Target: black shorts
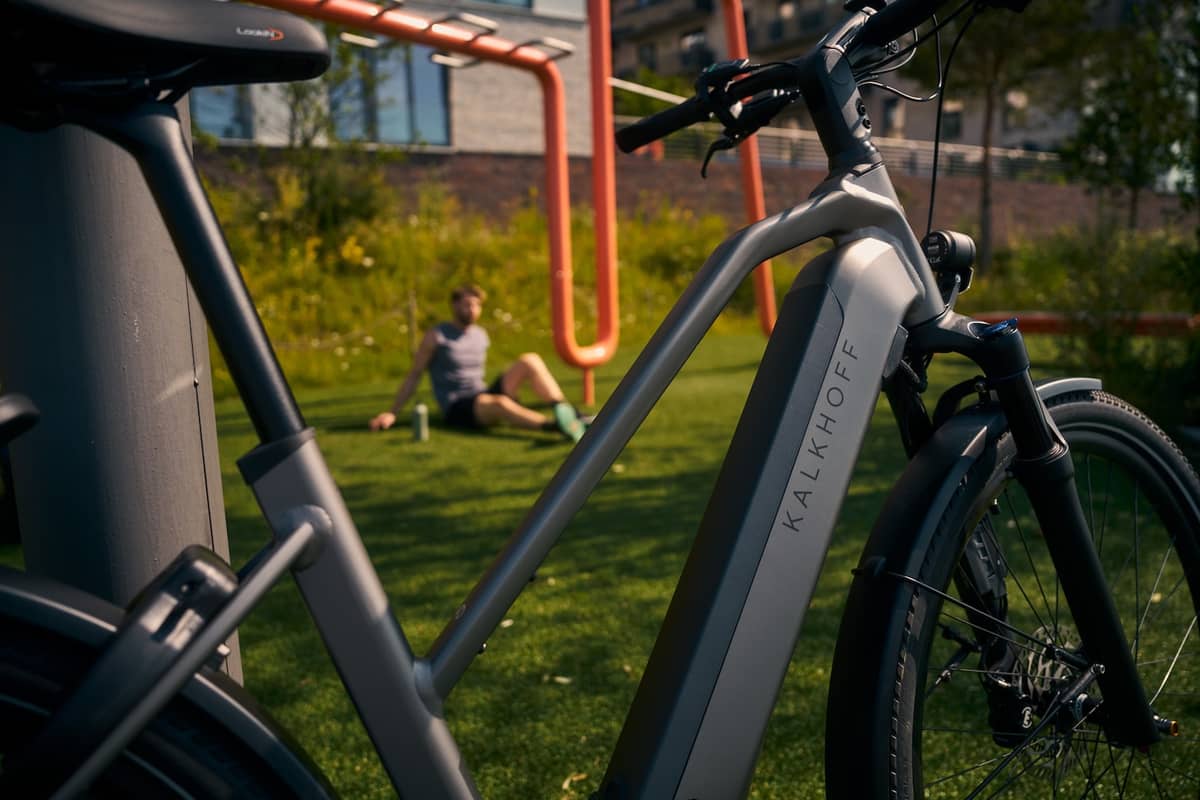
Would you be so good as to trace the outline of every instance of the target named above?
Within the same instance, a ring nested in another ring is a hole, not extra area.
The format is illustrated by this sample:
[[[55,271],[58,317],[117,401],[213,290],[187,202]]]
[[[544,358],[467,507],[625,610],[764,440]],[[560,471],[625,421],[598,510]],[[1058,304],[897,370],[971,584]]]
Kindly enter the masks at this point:
[[[502,376],[498,377],[482,392],[456,399],[443,412],[444,420],[448,426],[456,427],[478,429],[483,427],[475,415],[474,406],[476,398],[482,394],[504,394],[502,387]]]

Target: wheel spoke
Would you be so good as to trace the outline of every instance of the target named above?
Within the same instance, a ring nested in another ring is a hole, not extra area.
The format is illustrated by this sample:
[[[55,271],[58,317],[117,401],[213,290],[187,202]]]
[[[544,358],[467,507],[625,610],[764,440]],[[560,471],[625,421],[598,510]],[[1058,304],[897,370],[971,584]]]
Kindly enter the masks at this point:
[[[1042,761],[1048,760],[1049,756],[1043,755],[1029,761],[1019,770],[997,788],[992,794],[988,795],[987,800],[992,800],[997,797]],[[1009,753],[1004,764],[994,770],[977,789],[965,798],[965,800],[973,800],[1002,769],[1017,753],[1022,751],[1025,745]]]
[[[901,593],[912,602],[903,632],[913,637],[902,653],[907,660],[885,666],[878,687],[917,694],[918,713],[903,719],[927,744],[913,749],[921,754],[923,783],[912,796],[968,798],[1044,798],[1058,800],[1200,797],[1200,612],[1192,592],[1200,579],[1200,520],[1185,498],[1197,493],[1191,476],[1176,479],[1181,462],[1168,453],[1160,433],[1110,396],[1080,393],[1079,398],[1050,404],[1050,410],[1072,450],[1080,502],[1104,576],[1147,697],[1157,713],[1180,724],[1186,735],[1165,738],[1147,750],[1124,746],[1094,680],[1102,668],[1087,659],[1055,565],[1029,499],[1011,471],[1012,445],[997,446],[998,457],[964,479],[965,494],[950,505],[926,553],[902,552],[887,562],[921,564],[909,574],[883,573],[916,588]]]
[[[1089,529],[1095,537],[1096,532],[1096,526],[1094,502],[1095,497],[1092,486],[1092,457],[1090,453],[1084,453],[1084,460],[1086,479],[1085,483],[1087,488],[1087,505],[1089,517]]]
[[[1109,460],[1106,464],[1105,487],[1100,526],[1098,534],[1094,533],[1096,537],[1098,556],[1103,554],[1104,539],[1107,523],[1109,500],[1112,494],[1109,490],[1111,486],[1113,465]]]
[[[1133,492],[1134,503],[1133,516],[1134,556],[1134,587],[1133,612],[1135,623],[1133,652],[1136,664],[1140,651],[1141,620],[1138,615],[1141,607],[1140,595],[1141,581],[1141,535],[1139,525],[1139,498],[1140,494],[1138,486],[1135,480]]]
[[[1161,694],[1178,662],[1184,646],[1189,638],[1196,625],[1197,618],[1194,615],[1176,651],[1175,656],[1172,660],[1159,686],[1150,702],[1152,706]]]
[[[1010,643],[1033,652],[1042,652],[1046,647],[1047,643],[980,609],[972,607],[958,599],[932,586],[913,577],[890,571],[886,571],[885,575],[919,587],[962,609],[975,612],[989,621],[1010,632],[1037,645],[1037,649],[1022,644],[1015,639],[1007,639]],[[1059,648],[1055,650],[1055,655],[1073,666],[1084,668],[1089,666],[1088,662]],[[950,619],[991,635],[995,634],[968,620],[959,618],[947,613],[946,616]]]
[[[1198,777],[1195,773],[1185,772],[1161,761],[1155,761],[1156,768],[1173,774],[1193,783],[1197,782]],[[1154,751],[1153,747],[1150,752],[1152,759]]]
[[[1026,556],[1044,607],[1047,613],[1051,613],[1051,606],[1029,547],[1029,543],[1025,535],[1011,498],[1006,490],[1005,495],[1016,530]],[[1016,577],[1017,573],[1010,567],[1009,574],[1013,576],[1030,609],[1038,620],[1039,625],[1044,629],[1047,627],[1019,581]],[[1057,633],[1057,624],[1052,629]],[[1057,623],[1057,615],[1053,620]]]
[[[987,767],[1001,759],[1000,755],[998,757],[981,762],[972,766],[967,767],[957,772],[926,782],[926,787],[932,787],[948,781]]]
[[[1135,661],[1137,661],[1137,645],[1140,640],[1140,632],[1146,624],[1152,607],[1155,603],[1154,597],[1158,594],[1158,590],[1173,549],[1168,547],[1159,566],[1154,583],[1147,597],[1147,602],[1138,621],[1137,632],[1134,637],[1135,647]],[[1172,595],[1179,584],[1172,589]],[[1162,604],[1161,598],[1158,603]]]
[[[1150,776],[1156,790],[1157,795],[1160,799],[1166,797],[1163,791],[1162,785],[1154,768],[1154,763],[1149,754],[1143,761],[1139,762],[1142,767]]]
[[[1133,757],[1133,753],[1129,751],[1125,773],[1124,780],[1121,784],[1121,794],[1124,795],[1126,786],[1128,786],[1130,778],[1132,774],[1134,762]],[[1111,752],[1114,749],[1110,744],[1109,748]]]
[[[1090,742],[1091,746],[1089,750],[1089,767],[1087,775],[1091,776],[1084,788],[1084,793],[1080,796],[1080,800],[1084,800],[1089,793],[1094,797],[1098,797],[1096,790],[1096,784],[1108,771],[1107,766],[1099,775],[1095,775],[1096,763],[1100,747],[1100,738],[1098,737]]]

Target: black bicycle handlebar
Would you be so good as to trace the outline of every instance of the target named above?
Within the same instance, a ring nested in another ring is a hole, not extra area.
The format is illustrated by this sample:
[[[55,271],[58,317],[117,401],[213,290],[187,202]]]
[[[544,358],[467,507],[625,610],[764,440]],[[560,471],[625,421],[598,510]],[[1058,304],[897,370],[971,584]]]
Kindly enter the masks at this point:
[[[708,120],[715,111],[701,97],[692,97],[680,104],[648,116],[616,132],[616,143],[623,152],[627,153],[690,125]],[[797,82],[795,67],[788,63],[780,63],[759,69],[729,84],[724,93],[728,100],[737,100],[753,96],[765,91],[794,88]]]
[[[693,97],[680,104],[644,118],[616,132],[616,142],[621,151],[629,153],[643,146],[693,124],[708,119],[710,114],[698,97]]]
[[[871,16],[857,35],[854,42],[854,47],[878,47],[883,46],[918,27],[933,15],[948,0],[894,0],[884,8]]]

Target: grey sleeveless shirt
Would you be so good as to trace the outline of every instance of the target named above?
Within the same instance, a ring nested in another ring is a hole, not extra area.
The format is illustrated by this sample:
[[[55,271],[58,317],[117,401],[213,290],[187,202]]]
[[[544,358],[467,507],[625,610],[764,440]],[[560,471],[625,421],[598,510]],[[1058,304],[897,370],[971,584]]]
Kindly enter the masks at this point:
[[[438,325],[434,330],[437,340],[437,347],[428,368],[436,401],[444,413],[455,401],[481,393],[487,388],[485,381],[486,357],[490,340],[484,328],[474,324],[464,330],[451,323],[446,322]]]

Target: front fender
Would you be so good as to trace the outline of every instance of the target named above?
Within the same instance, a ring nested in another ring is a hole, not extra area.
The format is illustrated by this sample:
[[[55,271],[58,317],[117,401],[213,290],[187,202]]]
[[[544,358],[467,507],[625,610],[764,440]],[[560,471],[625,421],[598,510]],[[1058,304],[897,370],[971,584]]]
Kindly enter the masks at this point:
[[[1007,430],[1006,419],[997,405],[987,404],[959,412],[941,425],[913,458],[889,494],[871,532],[852,583],[837,642],[830,682],[826,745],[826,795],[832,798],[893,797],[890,777],[883,773],[866,775],[852,765],[887,763],[888,752],[863,749],[883,747],[881,737],[864,737],[861,732],[885,730],[892,722],[893,697],[875,682],[880,652],[895,652],[907,628],[908,596],[915,590],[905,582],[884,579],[885,574],[916,575],[921,565],[909,562],[924,558],[939,524],[957,493],[966,490],[968,472],[982,460],[998,458],[997,443]],[[1065,379],[1044,383],[1037,388],[1043,402],[1070,392],[1101,389],[1099,380]]]
[[[910,575],[917,565],[888,563],[890,552],[912,552],[918,558],[925,549],[918,546],[896,547],[896,533],[904,532],[918,539],[931,537],[952,497],[973,463],[990,451],[990,446],[1007,430],[1006,419],[997,405],[975,407],[956,414],[940,426],[909,463],[886,500],[875,527],[890,529],[891,535],[871,535],[860,562],[860,571],[875,573],[887,569]],[[1042,382],[1036,387],[1043,404],[1060,395],[1082,391],[1102,390],[1101,381],[1090,378],[1062,378]]]

